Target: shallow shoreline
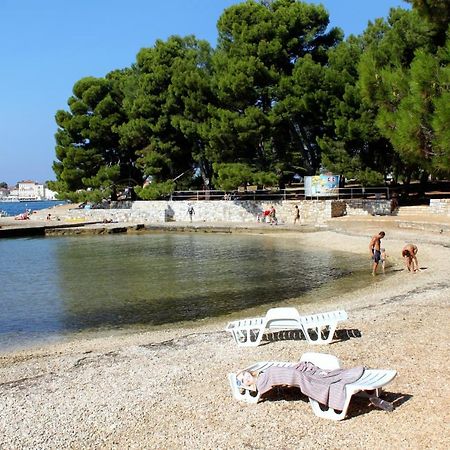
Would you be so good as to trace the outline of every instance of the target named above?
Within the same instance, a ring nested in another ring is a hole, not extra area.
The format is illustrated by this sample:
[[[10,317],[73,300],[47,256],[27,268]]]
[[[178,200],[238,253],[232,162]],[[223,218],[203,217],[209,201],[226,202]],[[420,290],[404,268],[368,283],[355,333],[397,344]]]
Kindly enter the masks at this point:
[[[350,320],[339,324],[336,341],[328,346],[308,346],[303,339],[279,339],[256,348],[237,348],[223,329],[229,317],[147,332],[126,333],[119,336],[104,336],[45,346],[31,351],[11,352],[0,357],[0,446],[7,448],[242,448],[304,448],[314,446],[333,448],[446,448],[450,445],[445,420],[449,399],[447,376],[450,279],[448,236],[416,230],[402,230],[382,224],[386,232],[385,244],[392,266],[393,276],[380,276],[366,287],[329,299],[319,310],[346,309]],[[306,351],[329,353],[339,356],[345,368],[361,364],[375,368],[389,368],[398,370],[398,377],[386,387],[386,399],[395,403],[395,411],[388,413],[369,407],[365,401],[356,401],[347,420],[336,423],[315,417],[305,399],[268,401],[255,405],[240,404],[231,398],[226,373],[260,360],[297,360]],[[302,240],[302,245],[348,251],[357,254],[367,254],[370,237],[381,225],[380,221],[338,221],[333,222],[329,228],[343,231],[320,231],[313,233],[280,233],[278,238]],[[399,255],[403,244],[412,241],[419,246],[418,259],[423,271],[415,274],[405,273]],[[314,304],[309,303],[302,308],[301,313],[315,313]]]

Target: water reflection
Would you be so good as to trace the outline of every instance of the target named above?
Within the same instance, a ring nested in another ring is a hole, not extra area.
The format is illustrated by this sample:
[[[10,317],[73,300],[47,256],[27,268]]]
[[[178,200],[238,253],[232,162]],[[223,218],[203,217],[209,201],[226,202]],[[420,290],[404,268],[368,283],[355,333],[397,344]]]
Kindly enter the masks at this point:
[[[141,236],[112,237],[77,241],[69,240],[58,246],[56,252],[61,301],[65,311],[65,327],[69,329],[94,327],[104,325],[140,323],[155,324],[203,318],[299,295],[345,273],[344,268],[336,269],[338,255],[327,252],[313,255],[287,246],[278,239],[242,236],[204,235],[149,235]]]
[[[104,327],[115,327],[133,324],[153,325],[204,318],[299,296],[328,282],[349,273],[355,261],[342,253],[326,251],[305,252],[294,241],[268,236],[173,234],[147,234],[72,238],[45,238],[6,240],[0,242],[0,261],[4,270],[0,274],[0,282],[3,288],[0,303],[3,313],[0,319],[0,347],[5,337],[40,335]]]

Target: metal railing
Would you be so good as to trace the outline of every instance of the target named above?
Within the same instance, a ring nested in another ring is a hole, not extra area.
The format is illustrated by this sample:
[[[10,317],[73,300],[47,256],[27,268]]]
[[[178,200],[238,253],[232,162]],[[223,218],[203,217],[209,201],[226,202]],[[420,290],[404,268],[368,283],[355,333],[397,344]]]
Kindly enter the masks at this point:
[[[385,200],[391,198],[389,187],[372,187],[370,188],[358,187],[336,188],[332,192],[320,193],[306,193],[305,188],[298,188],[250,190],[241,189],[234,191],[207,190],[187,191],[176,191],[171,194],[170,200],[176,201],[181,200],[188,201],[211,200],[290,200],[313,200],[336,199],[340,200],[349,199],[362,199]]]

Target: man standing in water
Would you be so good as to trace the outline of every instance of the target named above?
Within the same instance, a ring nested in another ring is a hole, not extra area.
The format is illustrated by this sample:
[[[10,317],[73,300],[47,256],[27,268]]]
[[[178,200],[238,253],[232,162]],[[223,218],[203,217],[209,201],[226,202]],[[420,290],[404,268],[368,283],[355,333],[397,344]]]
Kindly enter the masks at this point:
[[[372,275],[376,275],[377,268],[381,258],[381,239],[385,237],[385,233],[384,231],[380,231],[377,235],[373,236],[370,242],[369,247],[370,253],[373,260]]]

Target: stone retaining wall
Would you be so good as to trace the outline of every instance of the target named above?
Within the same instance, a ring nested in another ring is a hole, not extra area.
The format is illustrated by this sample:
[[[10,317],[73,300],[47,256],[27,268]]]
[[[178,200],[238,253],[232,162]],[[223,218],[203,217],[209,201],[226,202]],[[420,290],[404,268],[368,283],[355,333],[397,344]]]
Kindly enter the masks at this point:
[[[445,216],[450,216],[450,199],[430,199],[430,203],[429,207],[430,213]]]
[[[298,205],[301,217],[300,224],[321,225],[327,220],[338,215],[343,215],[345,209],[339,201],[335,206],[333,200],[281,201],[212,201],[202,200],[200,201],[135,201],[129,209],[80,209],[76,208],[68,211],[64,216],[60,214],[60,219],[76,221],[77,220],[89,220],[96,221],[111,220],[119,222],[147,223],[176,222],[189,222],[188,207],[191,203],[194,209],[193,221],[210,223],[224,222],[245,223],[256,222],[263,211],[269,209],[273,205],[276,210],[276,215],[279,223],[285,223],[292,224],[294,219],[294,206]]]
[[[350,216],[373,215],[391,215],[391,201],[389,200],[358,199],[351,199],[349,200],[345,200],[346,206],[346,214]]]
[[[188,207],[192,203],[195,212],[193,222],[216,223],[220,222],[241,223],[247,223],[256,222],[264,210],[268,210],[273,204],[279,223],[293,224],[294,216],[294,206],[298,205],[301,217],[300,224],[319,226],[323,224],[331,217],[369,215],[390,215],[390,200],[352,199],[354,200],[308,200],[250,201],[230,200],[210,201],[206,200],[192,201],[143,201],[129,202],[128,208],[124,208],[104,209],[82,209],[74,208],[59,216],[60,220],[78,221],[94,221],[113,220],[114,222],[139,223],[189,222]],[[430,212],[437,215],[450,216],[450,199],[430,200]]]

